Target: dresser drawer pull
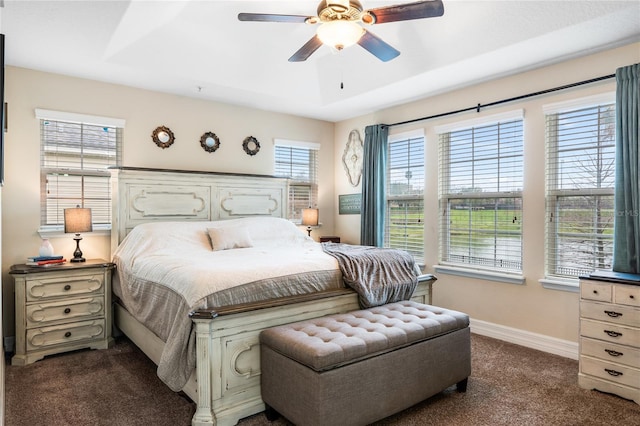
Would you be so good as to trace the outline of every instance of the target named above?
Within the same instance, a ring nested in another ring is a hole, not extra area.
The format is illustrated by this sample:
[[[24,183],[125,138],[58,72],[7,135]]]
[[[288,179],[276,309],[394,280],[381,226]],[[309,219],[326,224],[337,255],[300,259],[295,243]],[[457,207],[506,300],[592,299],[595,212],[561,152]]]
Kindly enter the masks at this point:
[[[67,314],[69,314],[71,311],[71,309],[67,307],[67,308],[64,309],[64,313]]]
[[[598,291],[597,290],[593,290],[593,294],[598,295]]]
[[[619,317],[620,317],[624,314],[613,311],[609,311],[605,310],[604,312],[610,317],[616,318]]]
[[[622,333],[616,332],[617,331],[608,330],[604,330],[605,333],[611,337],[618,337],[622,336]]]
[[[71,287],[68,283],[67,285],[65,285],[63,289],[65,290],[63,291],[68,291],[72,288]]]
[[[68,331],[63,335],[67,338],[70,337],[72,333]]]
[[[610,356],[617,357],[622,356],[623,354],[623,353],[613,350],[605,349],[605,353],[606,351]]]
[[[605,369],[606,372],[610,375],[616,377],[624,375],[622,374],[624,373],[615,370],[609,369]]]

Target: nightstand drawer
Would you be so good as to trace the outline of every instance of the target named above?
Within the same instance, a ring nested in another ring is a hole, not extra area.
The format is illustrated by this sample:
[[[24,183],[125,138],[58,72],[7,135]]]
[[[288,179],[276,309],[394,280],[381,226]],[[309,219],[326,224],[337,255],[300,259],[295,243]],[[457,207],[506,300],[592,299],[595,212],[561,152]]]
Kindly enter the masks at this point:
[[[78,320],[87,319],[104,316],[104,299],[101,295],[94,297],[90,297],[42,303],[34,303],[27,306],[26,311],[27,328],[42,326],[47,323],[66,322],[70,320]]]
[[[582,337],[580,341],[581,354],[608,361],[634,367],[640,366],[640,348],[634,348],[627,346],[586,338]]]
[[[584,318],[596,319],[597,320],[636,327],[640,327],[640,309],[634,308],[633,307],[610,304],[587,301],[580,301],[580,316]]]
[[[586,356],[580,356],[580,369],[582,373],[593,376],[616,383],[634,387],[637,387],[640,382],[640,370],[638,369],[604,361]]]
[[[640,340],[640,329],[598,321],[585,319],[581,319],[580,324],[580,335],[584,337],[588,337],[609,342],[637,347]]]
[[[105,322],[103,318],[98,320],[80,322],[55,326],[41,327],[27,330],[26,337],[27,350],[41,349],[52,346],[67,344],[73,342],[101,339],[105,339]]]
[[[580,298],[585,299],[606,302],[612,302],[612,285],[609,283],[597,282],[585,280],[580,280]]]
[[[29,279],[26,284],[26,297],[28,302],[33,301],[37,301],[48,298],[82,295],[94,293],[104,293],[104,273],[69,276],[58,276],[54,277],[48,276],[40,278]]]

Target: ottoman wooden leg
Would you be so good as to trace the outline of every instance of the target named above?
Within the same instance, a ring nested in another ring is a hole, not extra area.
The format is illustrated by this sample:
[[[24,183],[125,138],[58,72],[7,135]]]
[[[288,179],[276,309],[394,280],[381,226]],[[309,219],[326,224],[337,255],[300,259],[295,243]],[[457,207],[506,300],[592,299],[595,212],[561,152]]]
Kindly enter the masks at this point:
[[[465,378],[456,384],[456,388],[458,392],[466,392],[468,382],[468,378]]]

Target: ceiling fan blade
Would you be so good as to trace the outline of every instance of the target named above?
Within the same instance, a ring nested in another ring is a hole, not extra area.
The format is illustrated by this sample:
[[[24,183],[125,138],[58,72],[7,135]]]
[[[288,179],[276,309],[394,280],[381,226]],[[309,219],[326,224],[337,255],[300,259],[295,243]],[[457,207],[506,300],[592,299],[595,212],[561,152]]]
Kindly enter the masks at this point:
[[[361,38],[359,39],[358,44],[382,61],[386,62],[395,58],[400,54],[400,52],[373,34],[365,30]]]
[[[312,38],[306,43],[296,52],[287,60],[290,62],[300,62],[304,61],[314,53],[322,44],[319,38],[315,34],[313,38]]]
[[[428,0],[379,8],[368,10],[369,13],[375,16],[375,22],[376,24],[400,21],[426,18],[442,16],[444,13],[444,7],[441,0]]]
[[[309,18],[308,16],[292,15],[267,14],[249,13],[239,13],[237,18],[241,21],[266,22],[274,22],[297,23],[304,23]]]

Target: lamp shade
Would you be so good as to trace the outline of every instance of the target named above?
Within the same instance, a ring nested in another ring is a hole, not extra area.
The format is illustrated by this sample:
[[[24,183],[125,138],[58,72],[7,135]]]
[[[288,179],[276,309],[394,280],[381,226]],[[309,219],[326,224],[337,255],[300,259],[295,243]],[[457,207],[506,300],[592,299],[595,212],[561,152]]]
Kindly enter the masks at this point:
[[[319,222],[319,210],[317,209],[312,208],[308,208],[306,209],[302,209],[302,225],[311,226],[317,226]]]
[[[90,208],[81,208],[72,208],[64,209],[64,233],[73,233],[92,232],[92,216]]]

